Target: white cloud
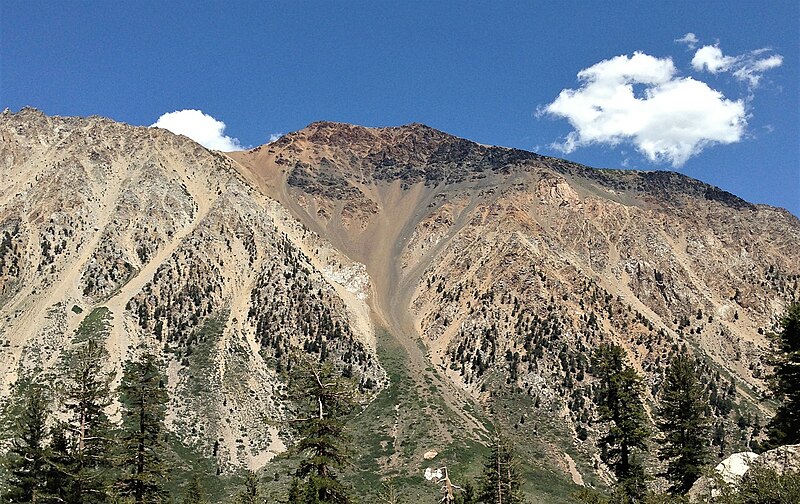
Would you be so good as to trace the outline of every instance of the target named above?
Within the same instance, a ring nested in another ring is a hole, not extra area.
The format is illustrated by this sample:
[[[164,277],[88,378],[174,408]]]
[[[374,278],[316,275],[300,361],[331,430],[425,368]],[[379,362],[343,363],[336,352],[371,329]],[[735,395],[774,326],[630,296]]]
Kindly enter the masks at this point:
[[[747,83],[752,90],[759,85],[763,72],[781,66],[784,58],[778,54],[772,54],[770,49],[764,48],[733,56],[726,56],[718,46],[707,45],[698,49],[692,60],[692,65],[695,70],[700,71],[706,70],[712,73],[729,72],[738,80]]]
[[[243,150],[243,148],[238,139],[223,135],[226,124],[199,110],[187,109],[163,114],[151,127],[158,127],[166,129],[176,134],[182,134],[210,149],[225,151]]]
[[[694,49],[699,42],[699,40],[693,32],[689,32],[682,37],[674,40],[673,42],[686,44],[690,49]]]
[[[743,59],[733,72],[733,76],[739,80],[747,82],[752,89],[758,86],[763,72],[781,66],[784,58],[780,55],[773,55],[760,59],[756,56],[751,54]]]
[[[736,62],[735,58],[723,55],[722,51],[716,46],[712,46],[708,45],[703,47],[696,51],[691,63],[694,69],[698,71],[706,70],[712,73],[717,73],[721,71],[726,71],[732,64]]]
[[[275,133],[273,133],[269,135],[268,144],[276,141],[281,138],[284,134],[285,133],[279,132]]]
[[[623,55],[602,61],[578,73],[578,78],[583,82],[578,89],[564,89],[554,101],[540,109],[539,113],[567,119],[574,128],[561,143],[553,146],[567,153],[585,145],[631,143],[651,161],[667,161],[677,168],[709,145],[735,143],[742,138],[746,124],[745,103],[741,100],[732,101],[702,82],[689,77],[679,77],[671,58],[657,58],[637,51],[632,57]],[[643,89],[637,93],[634,87]]]

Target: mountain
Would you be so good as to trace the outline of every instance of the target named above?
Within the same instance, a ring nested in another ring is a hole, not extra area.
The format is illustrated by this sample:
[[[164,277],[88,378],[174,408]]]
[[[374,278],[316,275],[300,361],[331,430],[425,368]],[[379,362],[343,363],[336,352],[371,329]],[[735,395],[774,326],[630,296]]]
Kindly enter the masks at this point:
[[[90,331],[101,332],[115,368],[141,343],[159,350],[167,358],[171,401],[169,423],[188,443],[216,456],[221,465],[232,463],[258,467],[285,448],[276,427],[263,422],[263,418],[282,418],[282,385],[275,372],[294,349],[334,353],[344,364],[357,369],[366,386],[386,380],[374,353],[374,340],[363,292],[367,281],[359,266],[311,235],[274,201],[257,192],[224,156],[163,130],[131,127],[96,117],[85,119],[49,117],[30,109],[2,116],[0,236],[0,294],[3,384],[4,394],[18,376],[42,371],[46,377],[55,374],[64,349]],[[312,260],[304,251],[318,251]]]
[[[481,145],[420,124],[378,129],[322,121],[247,152],[219,153],[164,130],[127,126],[104,118],[52,118],[30,108],[0,116],[0,365],[4,397],[18,377],[56,378],[64,351],[91,333],[105,339],[113,369],[141,344],[157,349],[169,363],[170,428],[186,445],[213,459],[223,473],[239,467],[279,467],[290,436],[278,426],[292,408],[285,398],[285,367],[292,352],[308,352],[334,361],[359,381],[364,409],[353,421],[358,461],[353,478],[367,487],[376,473],[403,475],[422,493],[436,492],[421,480],[422,467],[446,464],[474,474],[476,457],[492,428],[509,431],[524,454],[528,493],[555,497],[569,494],[575,483],[598,484],[609,480],[593,443],[601,429],[594,420],[590,351],[604,341],[621,343],[655,397],[667,362],[681,344],[704,361],[713,402],[719,451],[748,444],[775,407],[764,399],[768,336],[789,303],[800,298],[800,220],[784,210],[750,203],[720,189],[676,173],[600,170],[520,150]],[[424,452],[439,451],[434,463],[423,462]]]

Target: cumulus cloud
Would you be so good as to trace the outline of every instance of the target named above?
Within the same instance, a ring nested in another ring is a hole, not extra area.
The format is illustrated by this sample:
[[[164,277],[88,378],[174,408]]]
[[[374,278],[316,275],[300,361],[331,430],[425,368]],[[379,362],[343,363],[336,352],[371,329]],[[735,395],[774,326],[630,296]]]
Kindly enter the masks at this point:
[[[633,56],[621,55],[598,63],[577,73],[582,85],[577,89],[564,89],[554,101],[539,109],[539,114],[568,119],[573,129],[563,141],[552,146],[567,153],[586,145],[630,143],[651,161],[667,161],[677,168],[709,145],[735,143],[742,138],[746,125],[745,104],[743,100],[730,100],[703,82],[687,77],[680,77],[671,58],[659,58],[636,51]]]
[[[285,133],[279,132],[275,133],[273,133],[269,135],[268,142],[266,143],[272,143],[276,141],[281,138],[284,134]]]
[[[712,46],[708,45],[703,47],[696,51],[691,63],[694,69],[698,71],[706,70],[712,73],[716,73],[727,70],[737,60],[729,56],[724,56],[720,48],[716,46]]]
[[[784,58],[778,54],[774,54],[768,47],[733,56],[726,56],[717,45],[706,45],[697,50],[691,62],[693,68],[697,71],[705,70],[715,74],[721,72],[730,72],[737,80],[747,83],[751,90],[759,85],[762,75],[766,71],[781,66]]]
[[[157,127],[166,129],[176,134],[181,134],[188,137],[209,149],[224,151],[242,150],[243,148],[238,139],[224,135],[225,123],[216,119],[200,110],[187,109],[163,114],[151,127]]]
[[[674,40],[674,42],[683,44],[687,45],[690,49],[694,49],[699,42],[699,40],[695,34],[691,32],[689,32],[682,37]]]

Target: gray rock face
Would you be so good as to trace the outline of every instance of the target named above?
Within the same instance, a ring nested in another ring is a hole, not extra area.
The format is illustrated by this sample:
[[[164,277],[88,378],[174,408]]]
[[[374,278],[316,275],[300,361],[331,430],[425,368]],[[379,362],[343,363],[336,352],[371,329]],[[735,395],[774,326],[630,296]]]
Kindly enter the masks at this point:
[[[764,468],[774,471],[780,475],[787,473],[800,473],[800,445],[786,445],[765,452],[759,455],[752,452],[744,452],[732,454],[715,467],[714,471],[718,477],[703,476],[693,485],[688,494],[692,502],[711,502],[721,494],[720,484],[730,486],[731,490],[735,490],[750,469],[757,468]]]
[[[774,471],[779,474],[800,472],[800,445],[785,445],[764,453],[754,461],[751,467],[764,467]]]

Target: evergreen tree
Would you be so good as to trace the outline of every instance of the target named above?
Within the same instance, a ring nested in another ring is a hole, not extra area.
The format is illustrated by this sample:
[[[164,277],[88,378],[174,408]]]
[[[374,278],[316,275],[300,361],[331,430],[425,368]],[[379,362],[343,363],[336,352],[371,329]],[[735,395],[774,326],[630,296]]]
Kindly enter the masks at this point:
[[[600,440],[602,458],[613,470],[618,480],[618,487],[629,500],[640,500],[646,491],[644,469],[636,454],[647,452],[647,441],[650,431],[642,399],[643,390],[642,381],[637,372],[627,364],[624,351],[619,345],[607,344],[599,347],[594,356],[594,374],[598,377],[600,384],[597,400],[599,419],[610,424],[608,431]]]
[[[352,501],[348,491],[338,478],[337,471],[349,461],[346,447],[349,437],[345,432],[344,417],[351,412],[355,405],[353,401],[355,394],[353,384],[336,373],[329,364],[315,364],[301,356],[299,365],[293,366],[294,395],[301,417],[294,421],[300,438],[295,449],[305,455],[296,472],[296,477],[302,481],[302,488],[291,497],[290,504],[348,504]]]
[[[775,415],[768,426],[769,442],[772,447],[784,444],[800,444],[800,304],[794,304],[789,309],[787,314],[781,321],[782,331],[774,337],[775,347],[775,373],[773,379],[773,387],[777,398],[781,403]]]
[[[390,479],[382,482],[382,490],[378,493],[377,498],[377,502],[383,504],[400,504],[399,492],[393,480]]]
[[[239,494],[237,500],[237,504],[261,504],[259,493],[258,480],[257,475],[252,471],[248,471],[245,481],[245,487]]]
[[[65,502],[69,502],[71,481],[70,475],[66,472],[73,464],[72,454],[70,452],[70,447],[69,432],[67,424],[63,422],[58,422],[51,430],[51,440],[49,453],[48,482],[48,494],[53,501],[58,503]]]
[[[111,425],[104,409],[112,403],[109,385],[113,376],[102,369],[109,356],[104,348],[92,338],[81,344],[77,351],[71,353],[67,360],[68,375],[63,385],[63,396],[66,409],[69,416],[66,426],[68,434],[68,447],[64,459],[65,465],[60,468],[64,478],[62,489],[65,501],[69,504],[84,504],[103,503],[107,501],[107,483],[108,471],[111,466]]]
[[[300,480],[296,477],[294,477],[291,482],[290,487],[288,493],[287,504],[295,504],[304,502],[303,499],[303,493],[300,486]]]
[[[800,502],[800,472],[788,470],[778,471],[762,466],[757,465],[746,472],[735,493],[734,504],[793,504]]]
[[[464,484],[461,491],[456,494],[455,504],[478,504],[478,499],[476,490],[474,485],[471,480],[467,480]]]
[[[48,440],[47,419],[49,415],[48,404],[49,400],[44,390],[30,384],[21,395],[21,409],[17,414],[13,437],[7,460],[10,475],[8,500],[12,502],[26,502],[37,503],[46,501],[50,473]]]
[[[133,497],[135,504],[162,502],[166,496],[164,482],[167,469],[163,459],[165,448],[163,440],[167,397],[165,378],[161,369],[161,364],[153,354],[145,351],[138,360],[126,362],[119,389],[122,406],[122,427],[120,443],[121,454],[117,463],[124,472],[117,482],[116,486],[120,495]]]
[[[694,360],[683,351],[674,357],[667,371],[660,395],[660,405],[658,409],[658,426],[662,433],[663,441],[658,451],[659,459],[668,463],[664,475],[671,484],[669,492],[673,494],[685,494],[702,474],[702,470],[708,461],[710,454],[709,442],[711,433],[711,424],[708,416],[709,400],[704,387],[700,382],[696,373]]]
[[[490,454],[484,465],[479,494],[479,502],[486,504],[520,504],[524,502],[520,487],[520,480],[512,446],[508,439],[498,435],[493,440]]]
[[[203,504],[205,501],[199,477],[195,474],[193,475],[185,494],[182,503],[185,504]]]

